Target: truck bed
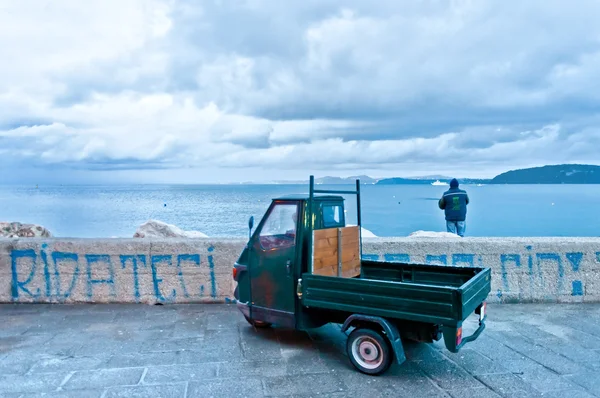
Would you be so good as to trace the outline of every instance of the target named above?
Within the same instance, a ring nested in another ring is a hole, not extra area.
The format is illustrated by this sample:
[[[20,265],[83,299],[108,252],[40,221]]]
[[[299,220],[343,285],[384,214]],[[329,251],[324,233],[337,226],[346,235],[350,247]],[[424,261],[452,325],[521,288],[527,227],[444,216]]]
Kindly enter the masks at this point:
[[[334,276],[325,276],[306,273],[302,275],[302,305],[311,308],[319,308],[386,317],[394,319],[415,321],[448,326],[456,326],[464,320],[485,300],[491,289],[491,270],[485,268],[425,265],[372,261],[362,260],[360,276],[353,278],[342,278]]]

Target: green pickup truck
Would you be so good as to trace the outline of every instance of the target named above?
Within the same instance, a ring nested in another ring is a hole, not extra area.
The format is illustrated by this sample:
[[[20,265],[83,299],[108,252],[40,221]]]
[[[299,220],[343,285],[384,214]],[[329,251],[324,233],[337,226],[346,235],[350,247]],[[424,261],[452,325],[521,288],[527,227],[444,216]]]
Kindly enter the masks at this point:
[[[351,329],[346,346],[349,360],[361,372],[373,375],[383,374],[395,359],[398,365],[406,361],[402,341],[407,340],[430,343],[443,339],[448,350],[456,352],[467,343],[476,339],[485,328],[486,311],[486,299],[491,289],[491,273],[490,268],[443,266],[362,260],[360,181],[356,180],[356,189],[347,191],[317,190],[311,175],[309,195],[288,196],[274,199],[253,233],[254,217],[249,220],[249,240],[233,268],[233,277],[237,284],[234,294],[238,307],[248,322],[255,327],[268,327],[272,325],[300,330],[317,328],[329,323],[342,324],[342,333]],[[356,195],[358,226],[348,226],[345,219],[344,200],[342,195]],[[478,314],[479,326],[471,336],[462,336],[462,323],[473,313]]]

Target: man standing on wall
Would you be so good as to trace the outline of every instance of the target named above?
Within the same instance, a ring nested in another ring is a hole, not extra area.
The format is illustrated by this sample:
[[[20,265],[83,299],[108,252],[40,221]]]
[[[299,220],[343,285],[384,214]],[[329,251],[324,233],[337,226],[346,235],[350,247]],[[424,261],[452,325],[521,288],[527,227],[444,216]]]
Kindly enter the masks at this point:
[[[450,183],[450,189],[443,194],[438,204],[440,209],[445,210],[445,217],[448,232],[457,234],[463,238],[466,228],[466,221],[467,206],[469,203],[469,198],[466,191],[459,189],[459,184],[456,178],[453,178]]]

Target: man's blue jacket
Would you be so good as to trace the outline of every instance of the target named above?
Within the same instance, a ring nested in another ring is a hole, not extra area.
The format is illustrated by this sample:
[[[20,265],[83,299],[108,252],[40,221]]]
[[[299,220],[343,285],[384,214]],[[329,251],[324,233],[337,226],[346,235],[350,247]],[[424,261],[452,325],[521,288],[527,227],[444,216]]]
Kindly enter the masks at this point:
[[[456,188],[451,188],[445,192],[439,202],[439,208],[445,210],[445,217],[447,221],[465,221],[467,212],[467,205],[469,202],[469,198],[466,191]]]

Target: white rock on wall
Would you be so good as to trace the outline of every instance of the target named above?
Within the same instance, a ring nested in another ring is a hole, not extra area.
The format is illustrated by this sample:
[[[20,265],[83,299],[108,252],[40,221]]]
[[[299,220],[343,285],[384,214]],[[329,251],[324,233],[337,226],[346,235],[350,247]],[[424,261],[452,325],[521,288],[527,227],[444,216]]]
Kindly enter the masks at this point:
[[[459,235],[447,232],[428,231],[424,231],[420,230],[414,232],[409,235],[408,236],[408,237],[415,238],[460,238],[460,236]]]
[[[377,236],[375,234],[368,230],[363,227],[361,227],[361,237],[364,238],[376,238]],[[355,226],[357,225],[351,224],[347,224],[347,226]]]
[[[364,238],[373,238],[377,237],[375,234],[370,231],[366,229],[361,227],[361,237]]]
[[[53,237],[49,230],[42,226],[34,224],[24,224],[17,222],[0,222],[0,237],[12,238],[25,237]]]
[[[149,220],[137,229],[133,237],[136,238],[170,238],[168,237],[177,238],[206,238],[209,236],[199,231],[185,231],[174,225],[168,224],[164,222],[156,220]]]

